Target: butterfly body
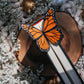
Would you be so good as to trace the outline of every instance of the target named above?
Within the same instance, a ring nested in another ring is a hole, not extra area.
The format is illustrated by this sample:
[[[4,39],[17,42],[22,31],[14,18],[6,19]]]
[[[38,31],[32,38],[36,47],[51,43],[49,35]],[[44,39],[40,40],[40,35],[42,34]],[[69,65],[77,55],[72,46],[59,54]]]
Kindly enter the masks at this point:
[[[38,30],[37,28],[33,26],[29,26],[24,24],[22,26],[23,29],[27,30],[27,31],[33,39],[37,41],[37,45],[39,46],[42,51],[47,51],[49,48],[49,44],[50,42],[55,45],[55,44],[59,44],[63,36],[63,35],[60,29],[58,28],[57,27],[57,22],[55,17],[55,13],[53,8],[50,8],[43,19],[41,20],[43,20],[42,25],[42,30],[41,30],[40,26]]]

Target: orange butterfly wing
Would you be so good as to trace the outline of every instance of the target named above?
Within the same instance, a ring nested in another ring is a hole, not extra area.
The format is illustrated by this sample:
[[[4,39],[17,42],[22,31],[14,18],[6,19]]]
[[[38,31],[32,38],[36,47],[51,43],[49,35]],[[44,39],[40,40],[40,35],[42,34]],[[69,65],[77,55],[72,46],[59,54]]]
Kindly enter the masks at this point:
[[[24,27],[22,28],[28,31],[30,35],[33,39],[37,40],[37,44],[39,45],[40,49],[45,50],[47,50],[49,47],[49,45],[46,39],[41,31],[32,26],[28,26],[24,24],[23,25],[22,27]]]
[[[49,46],[48,42],[44,36],[43,34],[37,41],[39,43],[37,43],[41,49],[42,50],[48,50]]]
[[[23,23],[22,28],[28,32],[33,39],[38,39],[42,34],[42,32],[41,31],[37,29],[32,26],[29,26],[25,24],[24,25]]]
[[[54,9],[52,8],[50,9],[49,9],[47,14],[44,19],[43,31],[46,37],[52,44],[56,44],[59,43],[62,38],[62,34],[61,31],[60,31],[56,28],[57,24],[55,17]]]
[[[56,29],[54,29],[46,33],[45,34],[47,38],[52,44],[56,44],[59,43],[62,37],[61,32]]]
[[[22,24],[22,27],[23,29],[28,31],[29,26],[25,24]]]
[[[56,22],[57,23],[55,19],[54,9],[52,8],[50,8],[47,13],[47,14],[44,19],[43,32],[45,32],[51,30],[51,29],[56,27],[57,26]]]

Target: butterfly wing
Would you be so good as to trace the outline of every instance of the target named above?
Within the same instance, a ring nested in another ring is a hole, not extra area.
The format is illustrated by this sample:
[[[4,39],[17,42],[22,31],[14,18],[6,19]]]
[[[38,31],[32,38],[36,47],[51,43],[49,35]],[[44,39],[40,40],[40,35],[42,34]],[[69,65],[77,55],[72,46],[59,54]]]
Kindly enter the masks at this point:
[[[43,30],[43,32],[46,32],[51,30],[52,29],[56,28],[57,24],[55,17],[55,13],[53,8],[50,8],[47,13],[44,19]]]
[[[48,42],[47,41],[42,32],[38,29],[32,26],[28,26],[24,24],[23,23],[22,28],[28,32],[33,39],[37,41],[37,43],[41,50],[48,50],[49,46]]]
[[[57,23],[55,17],[55,13],[53,8],[50,8],[47,13],[44,19],[43,31],[48,40],[53,44],[58,44],[61,40],[63,35],[61,31],[60,30],[55,27],[57,27]]]
[[[23,30],[28,31],[29,25],[23,24],[21,25],[23,26],[21,26]]]
[[[49,41],[53,44],[57,44],[61,42],[63,35],[60,30],[56,29],[54,29],[50,31],[45,33],[46,36]]]
[[[43,34],[37,41],[38,46],[39,44],[40,49],[44,51],[49,49],[49,45],[48,42],[44,36]]]
[[[25,24],[24,25],[23,23],[22,28],[28,32],[33,39],[37,39],[41,37],[42,36],[42,32],[36,28],[32,26],[29,26]]]

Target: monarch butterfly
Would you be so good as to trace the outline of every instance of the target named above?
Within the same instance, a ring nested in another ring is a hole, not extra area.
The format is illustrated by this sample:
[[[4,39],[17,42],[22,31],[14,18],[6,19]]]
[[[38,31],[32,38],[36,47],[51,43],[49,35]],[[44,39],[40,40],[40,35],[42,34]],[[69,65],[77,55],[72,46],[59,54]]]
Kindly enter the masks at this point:
[[[45,51],[49,49],[49,41],[53,44],[59,44],[62,39],[63,35],[60,29],[56,28],[57,26],[56,18],[55,17],[55,13],[53,8],[49,8],[49,9],[44,18],[43,19],[42,31],[41,31],[33,26],[29,26],[25,24],[22,25],[22,28],[28,32],[33,39],[37,41],[37,43],[41,50]]]

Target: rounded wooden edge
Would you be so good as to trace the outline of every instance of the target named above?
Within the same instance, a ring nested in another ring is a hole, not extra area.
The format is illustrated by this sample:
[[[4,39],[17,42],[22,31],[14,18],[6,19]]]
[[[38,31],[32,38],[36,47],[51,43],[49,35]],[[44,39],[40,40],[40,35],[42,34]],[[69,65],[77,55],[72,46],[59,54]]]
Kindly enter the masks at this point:
[[[63,12],[58,12],[57,11],[56,16],[58,22],[58,26],[59,24],[62,28],[63,30],[64,28],[64,32],[65,30],[68,36],[70,40],[71,39],[70,41],[71,45],[69,45],[71,50],[69,51],[68,49],[68,52],[66,51],[73,64],[77,63],[78,60],[81,55],[82,47],[82,41],[79,29],[78,28],[77,22],[74,20],[75,19],[71,17],[70,14],[67,14]],[[62,43],[61,43],[63,47],[64,47],[63,43]],[[73,53],[73,54],[70,53],[74,52]],[[65,14],[65,18],[64,16]],[[63,42],[63,40],[61,41]],[[61,14],[60,15],[60,13],[61,13]],[[74,38],[73,39],[73,37],[74,37]],[[66,49],[65,48],[65,50],[66,50]],[[72,55],[73,55],[73,56],[72,57]]]

